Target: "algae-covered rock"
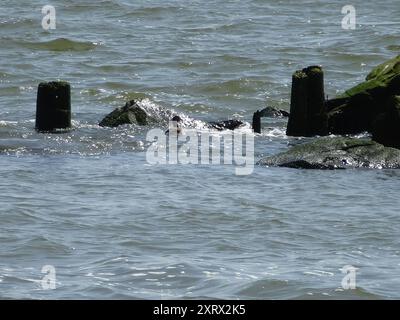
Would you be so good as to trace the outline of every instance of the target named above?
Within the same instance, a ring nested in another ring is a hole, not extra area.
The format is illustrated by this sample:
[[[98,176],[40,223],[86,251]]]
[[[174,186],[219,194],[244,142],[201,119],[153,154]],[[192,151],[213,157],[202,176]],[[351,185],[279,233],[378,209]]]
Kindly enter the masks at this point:
[[[138,104],[137,100],[132,100],[127,102],[124,107],[117,108],[105,117],[99,124],[100,126],[109,127],[116,127],[125,124],[129,124],[146,125],[155,120],[150,116],[148,114],[144,108]]]
[[[325,137],[316,139],[312,142],[298,145],[285,152],[272,156],[263,159],[258,162],[259,165],[307,169],[335,169],[358,168],[377,168],[381,169],[386,168],[400,168],[400,150],[384,146],[368,139],[361,139],[342,137]]]
[[[374,121],[378,115],[385,112],[385,107],[389,99],[394,95],[400,94],[400,55],[374,68],[366,78],[366,81],[348,90],[337,98],[327,102],[328,114],[328,125],[330,133],[339,134],[348,134],[359,133],[365,131],[372,131]]]
[[[396,57],[383,63],[376,67],[370,72],[366,78],[366,81],[348,90],[342,95],[340,97],[344,98],[348,98],[360,94],[369,94],[376,97],[383,96],[388,96],[400,93],[400,55]]]
[[[396,57],[381,64],[373,69],[369,74],[366,79],[366,80],[370,80],[380,78],[390,78],[394,76],[392,75],[399,74],[400,74],[400,55]]]

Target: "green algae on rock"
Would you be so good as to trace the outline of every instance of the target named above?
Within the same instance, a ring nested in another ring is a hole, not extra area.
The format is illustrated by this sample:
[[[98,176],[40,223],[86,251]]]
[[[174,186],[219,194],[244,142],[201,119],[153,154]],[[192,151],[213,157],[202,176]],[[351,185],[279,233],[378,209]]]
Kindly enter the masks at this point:
[[[346,91],[337,98],[326,102],[328,110],[328,122],[329,132],[335,134],[352,134],[366,131],[372,132],[374,123],[378,115],[386,112],[386,105],[393,95],[400,95],[400,55],[387,61],[373,69],[366,78],[366,81]]]
[[[400,150],[384,146],[368,139],[360,139],[344,137],[324,137],[316,139],[312,142],[298,145],[285,152],[261,159],[257,164],[265,166],[283,167],[303,169],[335,169],[358,168],[389,169],[400,169]]]

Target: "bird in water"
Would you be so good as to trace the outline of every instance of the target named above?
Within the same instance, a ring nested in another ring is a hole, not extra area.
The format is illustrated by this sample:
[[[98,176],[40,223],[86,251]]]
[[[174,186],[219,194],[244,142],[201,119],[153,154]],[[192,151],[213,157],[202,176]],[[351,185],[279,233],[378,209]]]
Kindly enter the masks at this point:
[[[181,134],[182,132],[182,128],[180,126],[181,121],[182,123],[182,118],[176,115],[171,119],[169,124],[169,128],[165,133],[165,134],[169,134],[170,132],[170,130],[176,130],[177,135]]]

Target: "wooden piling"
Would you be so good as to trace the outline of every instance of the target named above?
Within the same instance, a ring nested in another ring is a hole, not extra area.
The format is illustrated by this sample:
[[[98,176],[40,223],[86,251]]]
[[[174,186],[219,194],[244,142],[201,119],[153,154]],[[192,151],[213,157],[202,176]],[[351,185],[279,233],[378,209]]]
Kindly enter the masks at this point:
[[[302,70],[307,76],[307,117],[308,127],[307,134],[308,136],[321,135],[326,135],[328,130],[327,119],[327,109],[325,104],[324,83],[324,76],[322,68],[319,66],[311,66]]]
[[[290,108],[290,115],[287,127],[287,136],[306,136],[308,132],[307,112],[308,100],[308,75],[300,69],[293,74],[292,79],[291,101]]]
[[[256,133],[261,133],[261,113],[258,109],[253,115],[252,124],[253,131]]]
[[[37,96],[36,119],[36,123],[35,127],[38,132],[56,132],[60,130],[71,129],[71,91],[69,83],[61,81],[57,82],[44,82],[39,84],[38,89]]]
[[[290,115],[287,128],[287,135],[292,136],[304,136],[325,135],[328,133],[327,108],[325,101],[324,86],[324,77],[322,68],[319,66],[310,66],[294,73],[292,79],[292,87],[291,98]]]

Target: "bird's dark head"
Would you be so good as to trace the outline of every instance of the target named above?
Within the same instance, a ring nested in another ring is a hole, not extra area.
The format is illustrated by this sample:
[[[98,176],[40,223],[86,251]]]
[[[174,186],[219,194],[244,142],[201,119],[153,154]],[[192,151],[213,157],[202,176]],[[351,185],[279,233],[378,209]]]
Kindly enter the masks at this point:
[[[178,116],[177,115],[175,116],[171,119],[171,121],[180,122],[183,120]]]

